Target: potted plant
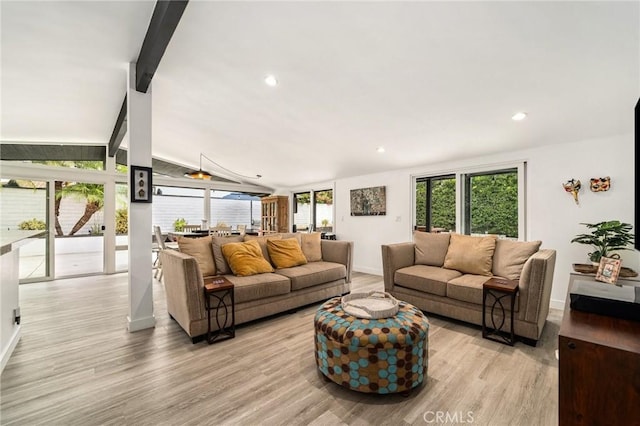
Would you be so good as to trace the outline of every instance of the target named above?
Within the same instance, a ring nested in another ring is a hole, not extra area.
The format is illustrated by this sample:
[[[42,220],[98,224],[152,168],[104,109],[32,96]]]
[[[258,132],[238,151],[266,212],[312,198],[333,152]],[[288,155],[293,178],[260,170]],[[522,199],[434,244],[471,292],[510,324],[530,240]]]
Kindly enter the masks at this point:
[[[595,263],[599,263],[602,257],[615,258],[620,258],[619,254],[614,252],[622,250],[629,250],[628,246],[634,243],[634,236],[631,231],[632,225],[615,220],[610,221],[605,221],[593,224],[585,223],[580,223],[592,231],[590,233],[580,234],[574,237],[570,242],[591,245],[594,250],[588,254],[591,261]]]
[[[184,229],[184,227],[187,223],[186,219],[182,218],[179,218],[174,221],[173,225],[176,232],[182,232]]]

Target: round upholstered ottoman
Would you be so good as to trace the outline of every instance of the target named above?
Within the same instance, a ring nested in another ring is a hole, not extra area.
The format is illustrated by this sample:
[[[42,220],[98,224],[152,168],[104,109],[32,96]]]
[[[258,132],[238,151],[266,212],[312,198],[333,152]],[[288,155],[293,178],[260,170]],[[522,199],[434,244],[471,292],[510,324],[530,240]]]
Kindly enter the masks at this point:
[[[314,319],[315,327],[315,356],[318,367],[322,374],[332,381],[350,389],[362,392],[384,394],[410,391],[421,384],[426,377],[428,364],[428,336],[429,322],[425,315],[417,308],[405,302],[400,302],[398,313],[394,317],[375,319],[365,319],[357,318],[347,313],[342,309],[340,296],[326,301],[317,311]]]

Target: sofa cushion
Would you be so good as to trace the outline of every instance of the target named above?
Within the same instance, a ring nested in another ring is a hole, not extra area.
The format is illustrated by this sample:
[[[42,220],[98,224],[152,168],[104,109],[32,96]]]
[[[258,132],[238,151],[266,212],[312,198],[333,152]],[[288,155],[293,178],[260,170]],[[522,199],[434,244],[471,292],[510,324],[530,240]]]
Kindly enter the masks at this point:
[[[413,238],[415,245],[415,264],[419,264],[439,267],[443,266],[446,254],[448,250],[451,234],[447,233],[432,233],[417,231],[413,231]]]
[[[213,236],[212,239],[213,257],[214,255],[215,264],[218,274],[224,275],[227,274],[231,274],[232,272],[222,252],[221,247],[223,245],[232,242],[243,242],[243,236]]]
[[[246,276],[269,272],[274,272],[271,264],[264,259],[258,241],[248,241],[240,243],[232,243],[224,244],[221,248],[224,255],[234,275],[241,276]]]
[[[293,291],[346,278],[346,269],[345,265],[332,262],[321,261],[317,262],[311,262],[304,265],[283,269],[279,269],[276,273],[288,277],[291,281],[291,290]]]
[[[447,297],[453,299],[482,306],[483,290],[483,284],[491,278],[486,276],[466,274],[451,280],[447,283]],[[506,311],[510,309],[510,300],[506,298],[501,300]],[[519,292],[516,296],[516,299],[514,307],[514,312],[518,312],[519,300]],[[487,305],[489,312],[494,299],[488,295],[487,301]]]
[[[300,233],[301,241],[301,247],[304,254],[308,262],[322,261],[321,241],[321,233],[317,232],[312,233]]]
[[[483,284],[491,278],[483,275],[466,274],[449,281],[447,285],[446,296],[450,298],[475,304],[482,305],[482,300]]]
[[[181,237],[177,240],[180,252],[187,254],[195,258],[199,266],[201,272],[203,276],[211,276],[216,275],[216,268],[214,260],[211,242],[211,237],[208,236],[200,238],[191,238]]]
[[[276,234],[272,235],[259,236],[245,235],[244,238],[244,242],[251,241],[257,241],[259,245],[263,255],[268,263],[273,264],[268,251],[267,244],[267,240],[278,240],[282,238],[280,234]]]
[[[443,266],[448,269],[454,269],[464,273],[470,274],[490,276],[492,268],[492,260],[496,243],[496,236],[478,237],[453,233],[450,242]]]
[[[290,292],[291,285],[289,279],[281,275],[274,273],[264,273],[262,274],[247,276],[227,276],[226,278],[234,284],[234,296],[236,304],[286,294]]]
[[[267,248],[273,265],[277,268],[288,268],[306,264],[307,260],[302,251],[299,243],[294,237],[289,239],[275,240],[267,240]]]
[[[541,245],[541,241],[537,240],[528,242],[507,240],[505,239],[497,239],[495,250],[493,257],[493,262],[492,271],[494,275],[514,280],[519,280],[524,265],[529,258],[538,251]]]
[[[415,265],[399,269],[395,272],[394,283],[399,286],[416,290],[441,296],[446,296],[446,286],[448,281],[462,275],[460,272],[439,267],[423,265]]]

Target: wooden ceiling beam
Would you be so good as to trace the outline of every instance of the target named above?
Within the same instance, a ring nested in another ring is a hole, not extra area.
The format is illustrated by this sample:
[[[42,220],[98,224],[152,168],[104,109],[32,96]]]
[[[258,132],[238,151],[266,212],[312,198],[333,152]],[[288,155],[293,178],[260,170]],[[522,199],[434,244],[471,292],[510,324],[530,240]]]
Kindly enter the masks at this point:
[[[127,96],[125,95],[119,114],[110,139],[108,149],[108,155],[111,157],[115,156],[127,131]]]
[[[187,5],[189,0],[158,0],[154,9],[136,64],[136,88],[138,92],[146,93],[163,55]],[[116,154],[127,131],[127,99],[126,94],[122,105],[109,142],[108,154],[111,158]]]
[[[155,7],[136,65],[136,91],[146,93],[163,55],[188,3],[188,0],[158,0]]]

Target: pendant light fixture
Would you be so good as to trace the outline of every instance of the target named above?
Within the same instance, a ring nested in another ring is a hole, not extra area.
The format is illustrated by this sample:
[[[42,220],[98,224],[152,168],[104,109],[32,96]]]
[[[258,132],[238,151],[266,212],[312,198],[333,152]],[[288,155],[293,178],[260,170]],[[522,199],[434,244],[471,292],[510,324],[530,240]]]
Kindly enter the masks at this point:
[[[200,152],[200,163],[199,170],[197,171],[185,173],[185,177],[201,180],[211,180],[213,176],[212,174],[208,172],[203,170],[202,165],[202,159],[204,158],[228,174],[242,179],[252,179],[254,180],[259,179],[263,176],[260,175],[250,176],[237,173],[220,165],[206,156]],[[242,182],[235,179],[230,179],[240,183]],[[226,173],[222,173],[223,176]]]

